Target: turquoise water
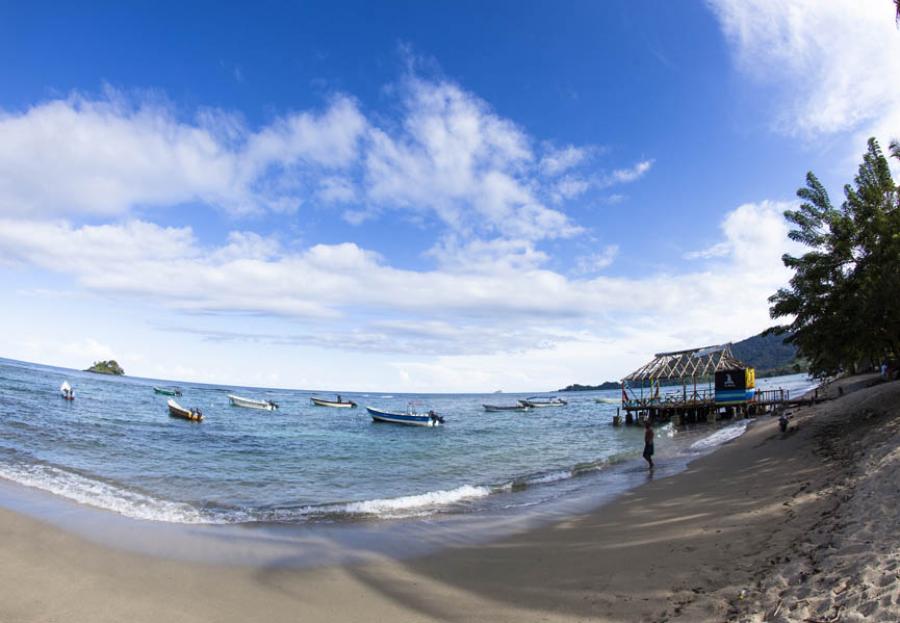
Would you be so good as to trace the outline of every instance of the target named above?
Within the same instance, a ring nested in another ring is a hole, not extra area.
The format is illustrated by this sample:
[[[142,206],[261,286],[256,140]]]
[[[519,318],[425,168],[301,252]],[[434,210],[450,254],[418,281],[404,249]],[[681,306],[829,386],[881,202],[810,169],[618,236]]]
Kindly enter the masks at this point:
[[[618,397],[618,391],[569,393],[569,406],[521,412],[485,413],[482,403],[511,403],[526,394],[340,394],[361,404],[359,409],[333,409],[311,406],[309,396],[334,396],[324,392],[243,388],[181,383],[180,405],[201,408],[206,419],[199,424],[168,417],[165,396],[154,394],[152,386],[171,383],[128,377],[112,377],[0,359],[0,477],[86,504],[135,518],[182,523],[310,522],[378,517],[389,518],[478,511],[490,507],[530,506],[578,489],[581,474],[597,474],[640,456],[642,430],[610,426],[616,405],[595,403],[594,397]],[[743,421],[718,429],[706,425],[682,431],[669,426],[657,432],[657,453],[660,460],[712,447],[743,432]],[[447,419],[443,427],[424,428],[372,423],[363,406],[403,410],[411,400],[421,409],[434,409]],[[269,412],[231,407],[225,394],[233,393],[277,402],[281,409]],[[813,385],[806,377],[797,375],[762,381],[768,386],[800,391]],[[76,389],[75,402],[62,401],[57,390],[65,379]]]

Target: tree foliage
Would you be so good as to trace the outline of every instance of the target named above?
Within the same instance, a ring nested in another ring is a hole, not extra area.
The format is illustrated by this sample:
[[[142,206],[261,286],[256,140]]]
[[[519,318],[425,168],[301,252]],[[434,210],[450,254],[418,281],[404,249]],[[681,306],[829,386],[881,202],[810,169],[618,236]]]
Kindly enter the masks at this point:
[[[796,227],[789,232],[789,237],[810,249],[799,258],[786,254],[782,261],[795,272],[789,284],[770,297],[772,318],[793,317],[792,323],[775,331],[793,333],[786,341],[796,344],[801,355],[807,359],[814,374],[824,376],[858,364],[875,364],[885,358],[897,359],[900,343],[900,190],[892,179],[888,161],[876,140],[872,137],[853,183],[844,187],[845,199],[839,209],[833,205],[825,189],[813,173],[807,173],[806,186],[796,192],[802,203],[798,209],[786,211],[784,216]],[[891,144],[892,155],[900,160],[900,143]]]

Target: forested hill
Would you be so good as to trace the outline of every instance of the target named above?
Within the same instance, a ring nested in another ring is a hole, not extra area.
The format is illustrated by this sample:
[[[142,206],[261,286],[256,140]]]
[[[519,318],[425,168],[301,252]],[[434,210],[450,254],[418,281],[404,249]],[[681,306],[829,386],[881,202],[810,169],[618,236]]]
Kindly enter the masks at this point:
[[[792,372],[795,365],[799,365],[798,371],[805,369],[804,365],[797,361],[797,348],[790,344],[785,344],[783,340],[788,335],[766,335],[760,334],[732,344],[732,351],[735,357],[755,368],[758,374],[774,371]]]

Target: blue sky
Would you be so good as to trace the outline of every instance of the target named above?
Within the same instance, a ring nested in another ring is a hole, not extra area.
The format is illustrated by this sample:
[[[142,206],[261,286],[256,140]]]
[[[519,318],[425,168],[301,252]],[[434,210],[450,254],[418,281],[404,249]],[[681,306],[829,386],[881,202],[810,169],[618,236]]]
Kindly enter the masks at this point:
[[[900,41],[888,1],[783,3],[720,1],[688,3],[581,2],[429,3],[254,3],[253,7],[200,4],[3,5],[0,12],[0,211],[0,284],[10,296],[0,310],[0,355],[81,368],[95,358],[116,357],[129,373],[235,384],[394,391],[534,390],[620,377],[658,350],[740,339],[768,327],[766,297],[788,278],[778,259],[789,248],[781,215],[810,168],[839,196],[870,134],[886,142],[900,133],[900,88],[882,78],[900,72]]]

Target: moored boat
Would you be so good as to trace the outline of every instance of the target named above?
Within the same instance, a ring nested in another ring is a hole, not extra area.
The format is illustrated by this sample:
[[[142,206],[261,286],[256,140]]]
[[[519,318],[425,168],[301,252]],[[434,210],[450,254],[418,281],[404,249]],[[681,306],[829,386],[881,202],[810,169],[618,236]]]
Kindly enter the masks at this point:
[[[338,408],[357,408],[357,403],[351,400],[343,401],[339,395],[336,400],[329,400],[313,397],[310,398],[311,402],[316,406]]]
[[[594,398],[594,402],[600,404],[620,404],[622,399],[602,397],[600,398]]]
[[[202,412],[197,408],[187,409],[181,406],[172,399],[168,399],[167,403],[170,416],[185,419],[191,421],[200,422],[203,418]]]
[[[366,407],[374,422],[381,422],[416,426],[433,427],[438,426],[444,422],[444,418],[438,415],[433,411],[423,414],[417,413],[411,410],[404,413],[389,412],[370,407]]]
[[[488,412],[513,411],[524,411],[528,410],[528,406],[522,404],[508,405],[494,405],[482,404],[484,410]]]
[[[66,400],[71,401],[75,399],[74,390],[67,381],[64,381],[60,387],[60,393],[62,398]]]
[[[153,389],[155,393],[163,395],[172,396],[182,396],[182,392],[180,388],[172,387],[158,387],[154,386]]]
[[[547,398],[541,397],[531,397],[524,399],[520,399],[519,403],[524,406],[532,408],[539,408],[564,406],[568,404],[566,400],[555,396]]]
[[[272,401],[266,401],[247,398],[242,397],[231,394],[227,394],[228,398],[233,406],[263,410],[273,411],[278,409],[278,405]]]

